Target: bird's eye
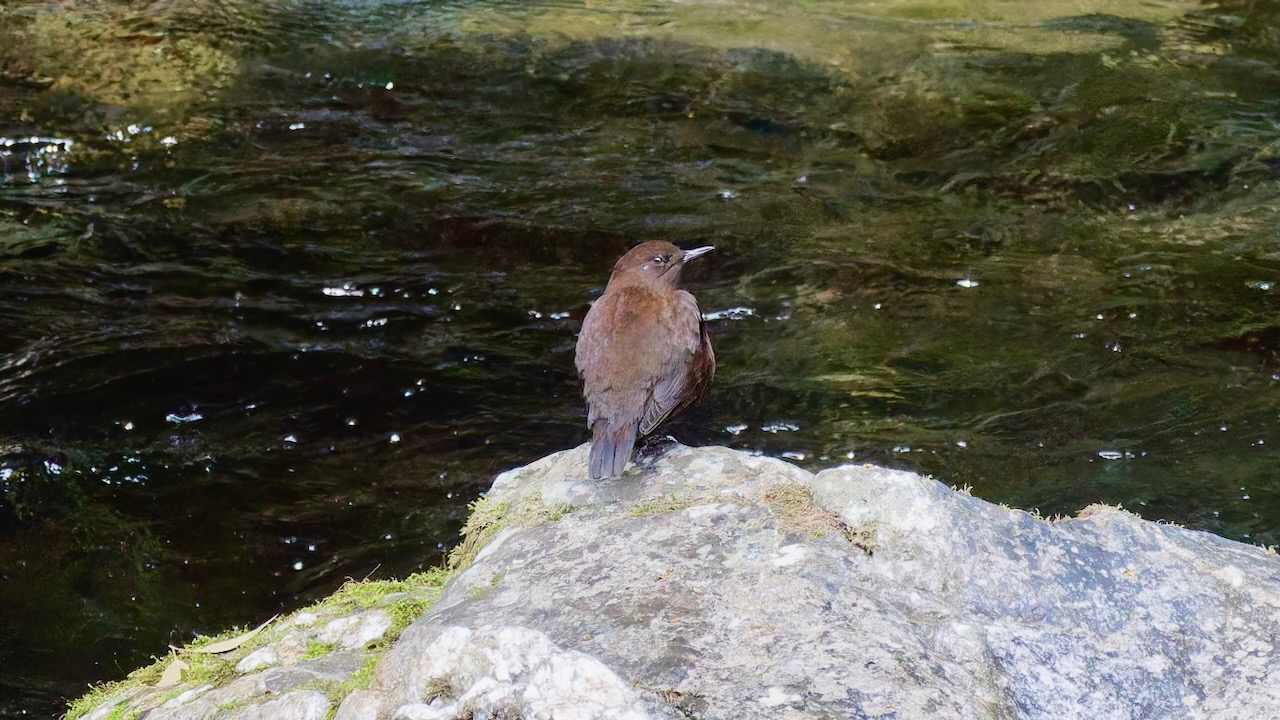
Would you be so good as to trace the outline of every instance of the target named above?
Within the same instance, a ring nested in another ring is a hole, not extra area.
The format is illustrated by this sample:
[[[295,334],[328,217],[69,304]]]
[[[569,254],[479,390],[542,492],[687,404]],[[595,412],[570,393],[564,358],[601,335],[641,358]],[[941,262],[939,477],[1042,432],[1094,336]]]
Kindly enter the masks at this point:
[[[671,254],[661,254],[654,257],[653,261],[661,264],[665,264],[669,262],[671,258]]]

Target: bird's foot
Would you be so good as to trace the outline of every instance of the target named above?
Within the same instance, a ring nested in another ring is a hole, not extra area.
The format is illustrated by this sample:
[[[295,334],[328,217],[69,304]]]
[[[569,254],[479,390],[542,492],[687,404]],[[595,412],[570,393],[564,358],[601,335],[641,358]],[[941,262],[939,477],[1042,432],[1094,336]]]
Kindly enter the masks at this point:
[[[640,440],[633,458],[636,465],[648,465],[655,461],[674,446],[680,444],[677,439],[669,435],[649,435]]]

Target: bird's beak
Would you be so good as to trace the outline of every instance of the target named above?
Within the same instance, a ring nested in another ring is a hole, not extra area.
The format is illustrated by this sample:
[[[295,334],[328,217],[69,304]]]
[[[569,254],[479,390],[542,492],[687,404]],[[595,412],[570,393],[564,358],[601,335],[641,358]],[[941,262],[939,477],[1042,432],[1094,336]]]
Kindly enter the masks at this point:
[[[704,246],[683,251],[683,256],[682,261],[687,262],[710,252],[714,250],[714,246]]]

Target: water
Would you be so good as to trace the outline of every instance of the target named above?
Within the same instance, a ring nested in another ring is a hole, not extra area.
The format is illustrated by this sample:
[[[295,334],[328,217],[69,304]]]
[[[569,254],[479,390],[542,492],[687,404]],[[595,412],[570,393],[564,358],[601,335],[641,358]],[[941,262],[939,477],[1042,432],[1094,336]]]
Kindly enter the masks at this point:
[[[718,246],[686,274],[710,319],[720,367],[709,403],[672,428],[683,440],[755,450],[813,468],[864,460],[928,472],[985,498],[1056,516],[1097,501],[1259,544],[1280,543],[1276,381],[1280,263],[1276,236],[1280,3],[786,3],[336,3],[243,1],[210,5],[12,4],[0,11],[0,464],[0,715],[50,716],[92,681],[118,677],[194,634],[254,623],[327,594],[347,577],[398,576],[436,564],[493,474],[586,439],[572,356],[577,326],[617,255],[642,237]]]

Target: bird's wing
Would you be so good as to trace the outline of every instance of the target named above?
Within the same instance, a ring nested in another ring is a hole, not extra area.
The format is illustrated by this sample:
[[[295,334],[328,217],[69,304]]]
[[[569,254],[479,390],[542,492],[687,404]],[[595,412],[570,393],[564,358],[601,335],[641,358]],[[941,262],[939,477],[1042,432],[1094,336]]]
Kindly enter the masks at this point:
[[[609,314],[609,310],[604,306],[610,303],[611,297],[605,295],[593,304],[583,321],[575,348],[575,364],[580,377],[584,377],[601,362],[600,356],[601,346],[596,343],[588,342],[589,338],[602,336],[601,325],[607,323],[605,316]]]
[[[694,380],[691,376],[690,369],[702,344],[703,330],[700,311],[693,296],[680,290],[681,309],[677,314],[676,335],[684,340],[679,352],[670,353],[665,365],[656,376],[650,399],[645,406],[638,431],[642,435],[646,435],[675,411],[689,403],[690,382]]]
[[[634,427],[642,414],[643,395],[625,391],[635,377],[633,369],[625,360],[643,354],[643,348],[636,346],[637,340],[643,341],[646,334],[640,333],[637,338],[627,334],[620,335],[613,330],[634,323],[635,318],[628,315],[630,293],[625,290],[615,293],[607,292],[594,303],[584,319],[575,350],[575,364],[584,384],[584,396],[587,402],[589,427],[593,427],[597,419],[606,418],[619,422],[627,421]],[[645,389],[653,382],[647,380]]]

